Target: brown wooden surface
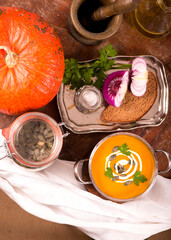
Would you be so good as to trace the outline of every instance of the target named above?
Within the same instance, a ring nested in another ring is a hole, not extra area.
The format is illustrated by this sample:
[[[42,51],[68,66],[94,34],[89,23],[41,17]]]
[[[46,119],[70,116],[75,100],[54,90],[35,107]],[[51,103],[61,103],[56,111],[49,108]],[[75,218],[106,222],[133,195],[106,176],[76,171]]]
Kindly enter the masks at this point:
[[[169,36],[159,39],[148,39],[137,32],[133,27],[130,21],[129,15],[125,14],[121,25],[117,33],[110,38],[97,45],[91,46],[87,46],[77,41],[72,37],[68,28],[68,24],[67,19],[69,12],[71,0],[61,1],[63,0],[27,0],[23,1],[19,0],[0,0],[0,6],[6,6],[21,7],[34,12],[45,18],[48,23],[52,26],[60,38],[64,49],[65,57],[73,57],[79,60],[86,60],[98,57],[98,49],[103,48],[106,44],[111,43],[117,50],[119,55],[153,55],[163,62],[166,72],[169,85],[169,89],[171,89],[171,57],[170,53],[171,47],[171,37]],[[75,134],[71,132],[71,133],[68,137],[64,139],[64,143],[63,148],[60,154],[60,159],[65,159],[69,161],[77,161],[81,159],[88,158],[95,144],[109,133],[95,133],[80,135]],[[171,117],[170,102],[169,105],[169,112],[166,119],[160,126],[156,127],[141,128],[136,130],[130,131],[139,135],[148,141],[154,149],[162,149],[171,152]],[[53,117],[59,123],[60,118],[55,97],[48,105],[39,110]],[[0,114],[0,129],[9,126],[16,116],[11,116]],[[163,168],[166,162],[163,158],[163,156],[159,156],[159,169]],[[170,177],[171,173],[164,175]]]

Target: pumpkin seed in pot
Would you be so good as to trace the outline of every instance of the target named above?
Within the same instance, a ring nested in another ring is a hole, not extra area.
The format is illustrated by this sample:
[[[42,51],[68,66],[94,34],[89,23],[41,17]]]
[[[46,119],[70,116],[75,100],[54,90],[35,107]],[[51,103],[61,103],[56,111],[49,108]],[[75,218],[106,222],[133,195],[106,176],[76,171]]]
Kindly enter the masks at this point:
[[[38,140],[42,141],[40,142],[45,142],[46,141],[44,136],[42,135],[44,134],[38,134],[37,136]]]
[[[34,156],[39,156],[40,154],[39,149],[35,149],[34,154],[36,155]]]
[[[29,160],[34,161],[40,161],[48,157],[51,153],[52,147],[53,149],[54,139],[54,134],[49,124],[44,122],[40,120],[32,120],[34,121],[27,122],[23,125],[17,134],[15,134],[14,140],[14,144],[17,150],[22,157]]]
[[[46,127],[47,126],[43,123],[41,123],[39,129],[39,133],[43,133],[43,131]]]
[[[54,136],[53,135],[52,131],[50,131],[46,134],[46,138],[50,138]]]
[[[49,150],[52,148],[53,144],[51,142],[47,141],[46,143],[48,147],[48,151]]]
[[[47,129],[44,129],[43,133],[45,137],[47,135],[50,130],[51,129],[45,128]]]

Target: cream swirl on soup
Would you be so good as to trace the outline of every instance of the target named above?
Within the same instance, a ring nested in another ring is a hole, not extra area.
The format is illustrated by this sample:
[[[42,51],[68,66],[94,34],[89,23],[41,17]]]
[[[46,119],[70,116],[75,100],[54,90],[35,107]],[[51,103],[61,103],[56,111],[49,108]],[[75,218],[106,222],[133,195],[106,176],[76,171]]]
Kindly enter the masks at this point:
[[[119,183],[123,183],[127,181],[128,180],[133,180],[133,175],[134,175],[136,171],[141,171],[142,169],[142,161],[140,156],[137,152],[130,150],[128,150],[132,153],[128,156],[127,156],[118,150],[114,152],[113,152],[109,155],[106,158],[105,166],[105,170],[108,168],[112,167],[113,164],[113,177],[119,176],[117,177],[119,177],[116,181]],[[111,155],[115,155],[116,157],[112,160],[109,159],[113,156]],[[123,168],[121,169],[124,169],[120,172],[119,173],[119,169]]]

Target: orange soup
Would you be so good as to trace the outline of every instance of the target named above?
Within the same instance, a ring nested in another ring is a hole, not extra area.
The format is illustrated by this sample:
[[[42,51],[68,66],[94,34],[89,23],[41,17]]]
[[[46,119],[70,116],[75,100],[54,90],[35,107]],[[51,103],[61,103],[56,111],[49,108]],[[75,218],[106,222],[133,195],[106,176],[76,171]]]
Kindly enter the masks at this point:
[[[117,199],[124,200],[132,198],[137,196],[145,192],[151,183],[156,171],[155,160],[153,154],[147,145],[142,141],[134,136],[130,135],[123,134],[121,135],[115,135],[108,138],[102,142],[95,152],[92,152],[91,173],[95,183],[98,188],[105,194],[110,197]]]

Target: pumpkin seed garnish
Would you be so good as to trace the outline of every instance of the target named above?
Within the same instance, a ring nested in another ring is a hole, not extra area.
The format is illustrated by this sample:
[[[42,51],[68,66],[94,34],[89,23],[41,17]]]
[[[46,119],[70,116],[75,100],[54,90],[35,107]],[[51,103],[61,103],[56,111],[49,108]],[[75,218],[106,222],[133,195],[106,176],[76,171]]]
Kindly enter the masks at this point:
[[[115,159],[116,158],[116,154],[114,154],[110,155],[110,157],[108,159],[108,161],[111,161]]]
[[[115,146],[112,151],[113,152],[114,152],[118,151],[119,147],[117,146]]]
[[[112,181],[117,181],[119,178],[119,176],[114,176],[112,179]]]
[[[122,173],[126,171],[126,169],[123,165],[119,164],[118,167],[118,173],[122,174]]]
[[[127,186],[131,184],[133,182],[129,180],[125,182],[124,185],[125,186]]]
[[[131,165],[131,160],[129,158],[128,164]],[[133,159],[132,161],[133,165],[135,165],[135,161]]]

